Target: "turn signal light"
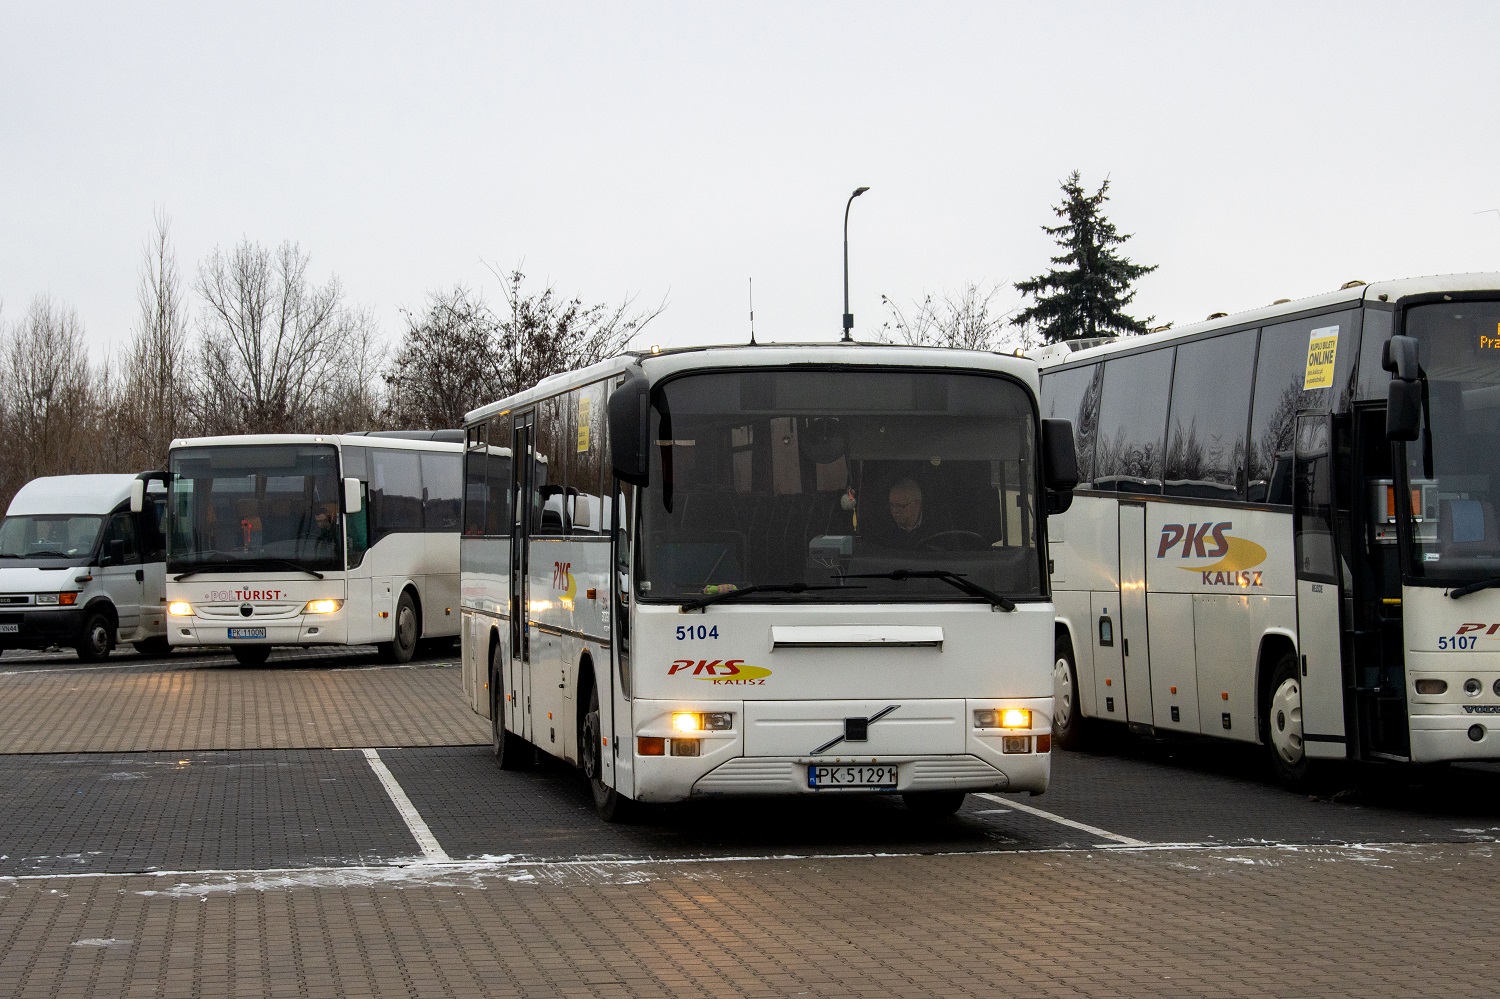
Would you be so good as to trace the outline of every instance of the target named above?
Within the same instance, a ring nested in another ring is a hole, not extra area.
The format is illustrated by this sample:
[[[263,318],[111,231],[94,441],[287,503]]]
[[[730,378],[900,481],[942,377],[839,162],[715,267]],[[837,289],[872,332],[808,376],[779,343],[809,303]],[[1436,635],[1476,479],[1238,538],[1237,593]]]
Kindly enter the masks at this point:
[[[666,739],[659,737],[638,737],[638,744],[637,751],[640,756],[664,756]]]
[[[672,727],[677,732],[690,733],[702,731],[730,731],[733,727],[733,712],[674,712],[671,717]]]
[[[185,617],[192,616],[194,612],[190,603],[186,601],[178,600],[168,604],[168,614],[172,616]]]
[[[305,604],[304,613],[311,614],[331,614],[337,612],[341,607],[343,601],[338,599],[325,598],[310,600]]]
[[[1029,729],[1031,725],[1031,713],[1029,709],[1007,708],[1001,713],[1000,728],[1012,728]]]

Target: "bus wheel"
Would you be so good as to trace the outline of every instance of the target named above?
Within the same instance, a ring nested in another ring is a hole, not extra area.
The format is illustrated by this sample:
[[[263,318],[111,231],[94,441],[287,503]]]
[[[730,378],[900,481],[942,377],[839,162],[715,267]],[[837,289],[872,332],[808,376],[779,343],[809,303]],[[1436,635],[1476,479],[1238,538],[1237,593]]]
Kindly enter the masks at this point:
[[[418,620],[415,606],[409,591],[403,591],[398,599],[395,615],[395,633],[393,642],[381,643],[377,646],[382,660],[388,663],[405,663],[410,661],[415,653],[419,636]]]
[[[233,646],[232,651],[234,657],[239,664],[245,666],[257,666],[265,664],[271,655],[271,648],[267,646]]]
[[[907,810],[922,819],[936,819],[945,818],[954,814],[961,808],[965,800],[966,793],[961,791],[904,792],[903,799]]]
[[[1055,641],[1055,654],[1053,671],[1054,689],[1054,700],[1052,726],[1053,737],[1059,746],[1066,749],[1078,749],[1083,747],[1087,738],[1087,720],[1081,716],[1078,695],[1079,688],[1073,651],[1070,638],[1064,634],[1059,634]]]
[[[597,686],[591,685],[588,706],[580,733],[579,758],[590,784],[596,812],[601,819],[608,823],[622,823],[631,821],[637,813],[635,802],[607,785],[603,779],[601,722]]]
[[[534,750],[522,737],[505,729],[505,701],[500,660],[501,654],[497,647],[492,651],[490,678],[492,734],[492,753],[501,770],[524,770],[534,760]]]
[[[97,610],[89,613],[86,619],[79,644],[75,647],[79,660],[83,662],[94,662],[106,659],[114,648],[113,624],[109,615],[102,611]]]
[[[1292,653],[1286,653],[1278,662],[1271,682],[1269,699],[1262,720],[1262,735],[1276,779],[1287,788],[1300,789],[1306,786],[1309,778],[1310,762],[1305,753],[1303,734],[1301,688],[1297,657]]]

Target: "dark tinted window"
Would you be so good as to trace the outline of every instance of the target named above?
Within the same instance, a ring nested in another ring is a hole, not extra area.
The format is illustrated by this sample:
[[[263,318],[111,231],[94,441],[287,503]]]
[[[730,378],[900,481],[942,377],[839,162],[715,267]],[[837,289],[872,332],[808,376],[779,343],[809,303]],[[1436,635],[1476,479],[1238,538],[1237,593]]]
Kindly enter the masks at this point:
[[[134,564],[140,562],[140,556],[135,519],[130,513],[116,513],[111,517],[102,555],[110,556],[112,543],[119,540],[122,544],[122,564]]]
[[[1222,499],[1245,499],[1244,472],[1253,369],[1257,342],[1256,331],[1248,330],[1178,346],[1171,397],[1165,492],[1169,495]]]
[[[1393,330],[1393,311],[1366,308],[1363,313],[1358,370],[1358,385],[1357,398],[1365,401],[1372,400],[1385,401],[1391,376],[1381,365],[1383,345],[1389,340]]]
[[[579,389],[570,394],[570,408],[572,412],[572,446],[569,450],[568,489],[567,512],[573,534],[596,535],[602,533],[603,503],[604,399],[604,384],[600,383]]]
[[[1087,484],[1093,480],[1094,453],[1102,386],[1103,364],[1094,364],[1046,375],[1042,381],[1042,409],[1044,418],[1069,419],[1073,424],[1081,484]]]
[[[1164,441],[1174,350],[1169,347],[1106,361],[1093,477],[1095,488],[1145,493],[1160,493],[1164,467]]]
[[[485,448],[485,425],[468,428],[466,451],[464,457],[464,502],[463,533],[467,536],[479,536],[484,534],[487,492],[487,456]]]
[[[427,532],[458,533],[460,526],[462,484],[461,477],[461,454],[454,452],[422,452],[420,456],[424,501],[424,525]]]
[[[489,421],[488,434],[489,444],[486,477],[487,500],[485,533],[492,536],[510,536],[514,525],[511,504],[512,498],[510,445],[512,444],[510,416],[498,416]]]
[[[532,533],[536,535],[561,535],[566,533],[566,498],[564,493],[570,444],[567,396],[545,399],[538,405],[536,426],[537,440],[532,496]]]
[[[423,506],[420,461],[418,452],[380,449],[370,449],[371,545],[390,534],[423,531]]]

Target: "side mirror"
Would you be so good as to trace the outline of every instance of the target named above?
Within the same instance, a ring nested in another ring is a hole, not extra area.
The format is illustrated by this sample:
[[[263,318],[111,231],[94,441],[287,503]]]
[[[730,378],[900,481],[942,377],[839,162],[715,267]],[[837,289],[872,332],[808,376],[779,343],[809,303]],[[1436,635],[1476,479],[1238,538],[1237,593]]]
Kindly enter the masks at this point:
[[[343,509],[345,514],[358,514],[362,509],[361,480],[355,477],[343,478]]]
[[[118,565],[123,563],[125,559],[125,544],[123,539],[113,539],[108,542],[105,556],[103,560],[103,564],[112,565]]]
[[[136,479],[130,484],[129,507],[131,513],[136,514],[143,512],[145,500],[146,482],[140,479]]]
[[[1070,493],[1078,486],[1079,476],[1072,424],[1070,420],[1046,419],[1042,421],[1043,455],[1043,477],[1046,488],[1060,492]]]
[[[1408,382],[1416,381],[1420,378],[1419,359],[1419,345],[1416,339],[1408,336],[1394,335],[1382,347],[1382,367],[1396,378]]]
[[[649,443],[650,426],[649,401],[650,383],[638,369],[630,372],[625,382],[614,390],[609,399],[608,408],[609,442],[613,472],[620,480],[639,486],[646,486],[649,475]]]
[[[1392,441],[1414,441],[1418,439],[1421,417],[1421,382],[1402,380],[1399,376],[1392,379],[1388,387],[1386,423],[1386,437]]]

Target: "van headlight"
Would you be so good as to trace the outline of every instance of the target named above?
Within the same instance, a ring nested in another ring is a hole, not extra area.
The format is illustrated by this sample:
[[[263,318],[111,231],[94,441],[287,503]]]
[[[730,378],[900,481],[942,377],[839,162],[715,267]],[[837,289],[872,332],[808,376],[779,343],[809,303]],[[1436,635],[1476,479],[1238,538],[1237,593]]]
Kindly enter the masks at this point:
[[[59,593],[39,593],[34,595],[34,601],[36,605],[55,605],[59,604]]]
[[[304,608],[304,613],[325,615],[335,613],[341,608],[343,601],[339,599],[327,598],[309,600]]]
[[[78,595],[77,591],[66,591],[64,592],[38,593],[33,596],[34,604],[40,606],[75,606]]]

